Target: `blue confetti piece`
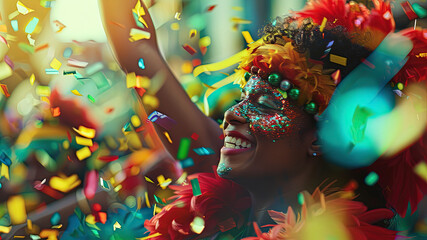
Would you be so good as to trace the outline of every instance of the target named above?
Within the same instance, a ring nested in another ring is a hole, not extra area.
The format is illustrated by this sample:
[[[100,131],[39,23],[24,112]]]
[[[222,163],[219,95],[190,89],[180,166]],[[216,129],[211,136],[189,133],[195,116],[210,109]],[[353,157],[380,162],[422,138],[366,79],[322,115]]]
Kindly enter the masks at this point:
[[[18,21],[16,20],[11,20],[10,22],[12,27],[15,32],[17,32],[19,29],[18,25]]]
[[[129,132],[133,129],[130,128],[130,124],[128,121],[128,124],[127,122],[123,128],[125,132]]]
[[[186,168],[194,166],[194,162],[192,158],[188,157],[190,158],[187,158],[181,161],[179,161],[179,165],[180,164],[182,168]]]
[[[333,45],[334,41],[331,41],[331,43],[330,41],[326,47],[327,48],[329,48]]]
[[[55,69],[45,69],[45,73],[49,75],[52,75],[59,74],[59,71]]]
[[[39,21],[39,19],[35,17],[27,24],[27,25],[25,29],[25,32],[29,34],[31,34],[35,29]]]
[[[215,153],[211,148],[208,148],[203,147],[199,148],[193,149],[194,152],[200,156],[211,155]]]
[[[145,69],[145,66],[144,61],[141,57],[138,61],[138,65],[140,69]]]
[[[63,54],[64,58],[68,58],[71,57],[71,56],[73,52],[72,48],[68,47],[64,50]]]
[[[61,217],[59,213],[57,212],[55,212],[52,216],[50,220],[51,224],[54,225],[58,225],[60,223]]]
[[[2,152],[0,155],[0,162],[8,166],[10,166],[12,162],[11,163],[11,159],[5,154],[7,153]]]
[[[379,178],[378,174],[374,172],[370,172],[365,178],[365,182],[368,186],[372,186],[372,185],[376,184]]]

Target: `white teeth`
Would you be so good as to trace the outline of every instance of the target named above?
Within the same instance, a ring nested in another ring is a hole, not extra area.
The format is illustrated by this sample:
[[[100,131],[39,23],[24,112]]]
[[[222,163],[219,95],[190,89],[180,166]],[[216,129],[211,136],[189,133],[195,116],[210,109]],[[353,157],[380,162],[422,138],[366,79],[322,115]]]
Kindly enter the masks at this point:
[[[251,143],[247,144],[246,148],[247,146],[247,148],[251,148],[251,144],[249,144]]]
[[[246,142],[242,142],[241,146],[244,148],[246,147],[247,143]]]
[[[227,136],[226,136],[224,140],[226,142],[230,142],[232,138],[233,137]]]
[[[232,136],[231,143],[236,143],[236,139],[237,138],[233,137]]]
[[[224,146],[227,148],[240,149],[247,148],[251,148],[251,143],[246,141],[247,140],[241,139],[237,137],[226,136],[224,140]]]
[[[241,149],[241,147],[240,146],[236,146],[235,149]]]
[[[237,138],[236,145],[241,145],[241,141],[242,142],[240,138],[238,140]]]
[[[225,143],[225,147],[230,148],[234,148],[234,145],[229,143]]]

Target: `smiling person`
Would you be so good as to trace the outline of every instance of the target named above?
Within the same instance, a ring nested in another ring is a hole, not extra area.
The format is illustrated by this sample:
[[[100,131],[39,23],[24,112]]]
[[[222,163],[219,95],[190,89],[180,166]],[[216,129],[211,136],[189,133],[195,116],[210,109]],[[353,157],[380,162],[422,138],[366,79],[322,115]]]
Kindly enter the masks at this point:
[[[397,213],[404,217],[410,201],[412,212],[427,192],[427,184],[417,169],[427,161],[425,153],[425,82],[427,74],[427,61],[419,55],[427,46],[426,32],[421,30],[407,30],[394,35],[394,22],[388,2],[373,1],[371,9],[353,2],[347,3],[343,0],[318,0],[310,3],[300,12],[293,13],[290,17],[278,18],[271,24],[265,27],[262,39],[252,43],[237,57],[239,66],[235,74],[223,81],[239,83],[242,88],[241,99],[225,113],[223,132],[225,136],[224,143],[218,140],[220,128],[193,105],[160,55],[156,41],[154,28],[146,8],[138,10],[147,25],[139,30],[149,32],[144,39],[130,43],[128,36],[131,28],[138,28],[130,13],[138,1],[125,1],[101,0],[104,26],[111,46],[123,70],[150,77],[161,71],[165,77],[165,82],[156,94],[160,103],[158,110],[176,120],[178,124],[169,132],[175,144],[164,143],[173,154],[179,149],[176,139],[190,136],[195,131],[201,138],[191,147],[210,147],[220,154],[219,162],[212,158],[192,170],[206,171],[208,164],[219,163],[215,173],[201,173],[190,176],[184,186],[171,186],[176,192],[176,200],[144,224],[153,239],[237,239],[256,234],[253,239],[395,239],[397,233],[386,228],[389,220]],[[407,137],[400,127],[405,123],[395,118],[403,114],[414,130],[406,144],[399,143],[390,154],[389,136]],[[195,69],[195,73],[217,68],[214,64]],[[137,63],[139,58],[144,58],[146,69],[139,69]],[[270,226],[262,233],[257,224]],[[399,125],[395,129],[390,129],[390,122]],[[255,222],[253,231],[250,225],[251,220]],[[335,180],[337,187],[330,187]],[[377,137],[387,131],[387,135]]]

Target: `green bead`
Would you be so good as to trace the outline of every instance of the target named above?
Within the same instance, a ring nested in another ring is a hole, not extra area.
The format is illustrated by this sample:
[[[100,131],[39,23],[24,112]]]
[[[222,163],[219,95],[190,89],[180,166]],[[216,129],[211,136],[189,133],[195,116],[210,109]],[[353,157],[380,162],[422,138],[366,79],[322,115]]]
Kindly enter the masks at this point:
[[[251,74],[249,72],[245,72],[244,77],[247,82],[250,78],[251,76]]]
[[[290,92],[288,94],[291,99],[296,100],[297,100],[300,94],[300,90],[295,88],[292,89],[288,91]]]
[[[313,102],[309,102],[311,103],[306,104],[304,108],[307,113],[312,114],[316,114],[317,110],[317,107],[315,103]]]
[[[270,74],[268,78],[269,83],[274,86],[276,87],[280,85],[280,82],[281,78],[279,74],[275,73],[271,74]]]
[[[397,83],[397,89],[399,90],[403,90],[404,86],[403,83],[399,83],[401,82]]]

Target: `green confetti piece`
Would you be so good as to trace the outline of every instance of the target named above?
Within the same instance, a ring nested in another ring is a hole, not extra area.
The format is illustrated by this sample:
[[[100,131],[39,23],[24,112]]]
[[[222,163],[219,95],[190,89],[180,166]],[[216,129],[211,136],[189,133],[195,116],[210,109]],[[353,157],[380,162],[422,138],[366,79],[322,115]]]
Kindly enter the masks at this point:
[[[298,193],[298,203],[301,205],[303,205],[305,200],[304,199],[304,195],[302,193]]]
[[[138,18],[139,18],[137,14],[133,12],[131,13],[133,13],[133,17],[137,26],[140,28],[144,29],[146,27],[143,25],[144,24],[140,22]]]
[[[194,179],[192,179],[191,182],[193,192],[193,196],[200,196],[202,194],[201,191],[198,179],[196,178]]]
[[[191,141],[191,139],[187,138],[182,138],[180,142],[179,149],[178,148],[177,158],[178,160],[182,160],[187,158],[190,147]]]
[[[95,99],[90,95],[88,95],[89,102],[90,101],[93,103],[95,103]]]
[[[427,17],[427,10],[422,7],[417,3],[413,3],[415,4],[412,4],[412,7],[414,11],[418,16],[419,18],[423,18]]]
[[[153,195],[155,199],[156,202],[160,204],[164,204],[162,200],[162,199],[155,195]]]
[[[33,54],[35,50],[34,48],[35,47],[21,42],[19,44],[18,42],[18,47],[24,52],[28,53]]]
[[[372,185],[376,184],[379,178],[378,174],[374,172],[370,172],[365,178],[365,182],[368,186],[372,186]]]

